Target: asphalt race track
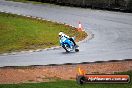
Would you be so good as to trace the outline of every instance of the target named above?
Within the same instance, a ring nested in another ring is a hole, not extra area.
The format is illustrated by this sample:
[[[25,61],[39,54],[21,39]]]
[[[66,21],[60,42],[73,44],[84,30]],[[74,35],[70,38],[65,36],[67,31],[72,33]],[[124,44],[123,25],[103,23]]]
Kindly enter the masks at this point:
[[[59,22],[64,23],[70,24],[77,27],[78,25],[78,21],[81,21],[82,24],[86,30],[86,32],[90,32],[90,33],[94,34],[94,38],[90,39],[92,40],[87,40],[79,44],[80,46],[80,52],[76,53],[68,53],[70,54],[65,53],[64,49],[61,48],[53,50],[44,50],[40,52],[19,53],[15,55],[0,55],[0,67],[5,66],[18,66],[39,65],[58,64],[71,63],[92,62],[99,61],[120,60],[128,59],[132,59],[132,14],[130,13],[115,12],[98,10],[84,9],[80,8],[66,7],[54,5],[46,4],[41,5],[39,4],[23,3],[15,2],[0,0],[0,11],[5,11],[17,14],[29,15],[34,16],[41,17],[45,19]]]

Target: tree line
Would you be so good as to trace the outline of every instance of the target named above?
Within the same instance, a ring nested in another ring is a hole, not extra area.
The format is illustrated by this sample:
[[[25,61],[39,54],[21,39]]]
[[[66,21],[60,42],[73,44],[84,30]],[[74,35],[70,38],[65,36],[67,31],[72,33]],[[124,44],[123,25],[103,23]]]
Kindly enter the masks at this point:
[[[47,3],[51,3],[56,4],[69,6],[80,7],[88,8],[99,9],[104,9],[122,11],[127,11],[132,12],[132,0],[31,0],[29,1],[34,1]]]

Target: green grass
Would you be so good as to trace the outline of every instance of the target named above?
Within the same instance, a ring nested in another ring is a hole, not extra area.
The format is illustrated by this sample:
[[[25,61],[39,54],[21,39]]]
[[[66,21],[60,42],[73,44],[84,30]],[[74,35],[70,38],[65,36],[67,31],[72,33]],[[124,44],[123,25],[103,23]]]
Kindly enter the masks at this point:
[[[15,51],[28,50],[32,49],[45,48],[59,45],[58,34],[61,30],[62,31],[71,36],[78,35],[77,38],[79,40],[85,37],[86,33],[82,32],[78,32],[74,30],[74,28],[66,26],[65,26],[62,24],[55,23],[46,21],[39,20],[25,17],[16,15],[8,14],[4,13],[0,13],[0,53],[10,52]]]
[[[132,88],[132,82],[124,84],[113,84],[115,83],[111,84],[113,83],[109,84],[105,83],[106,84],[100,84],[94,83],[96,84],[90,84],[78,85],[75,81],[67,80],[59,80],[55,82],[51,82],[39,83],[28,83],[14,84],[2,84],[1,83],[0,88]],[[126,74],[130,75],[131,79],[132,77],[132,71],[130,71],[126,72],[116,73],[117,74]]]
[[[29,2],[29,0],[8,0],[6,1],[10,1],[21,2],[25,2],[23,3],[28,2]]]

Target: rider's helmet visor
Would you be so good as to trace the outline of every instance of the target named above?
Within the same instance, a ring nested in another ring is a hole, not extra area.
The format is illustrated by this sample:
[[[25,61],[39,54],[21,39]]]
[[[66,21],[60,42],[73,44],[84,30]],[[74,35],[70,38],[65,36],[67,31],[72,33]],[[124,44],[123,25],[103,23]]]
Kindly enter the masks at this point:
[[[58,36],[61,37],[61,35]]]

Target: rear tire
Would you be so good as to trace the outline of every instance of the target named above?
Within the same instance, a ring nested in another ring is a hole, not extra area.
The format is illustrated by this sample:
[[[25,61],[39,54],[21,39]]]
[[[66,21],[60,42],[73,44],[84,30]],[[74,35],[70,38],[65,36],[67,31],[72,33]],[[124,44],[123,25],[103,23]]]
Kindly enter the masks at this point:
[[[75,49],[75,52],[79,52],[79,49]]]
[[[77,44],[75,47],[75,52],[79,52],[79,46]]]

